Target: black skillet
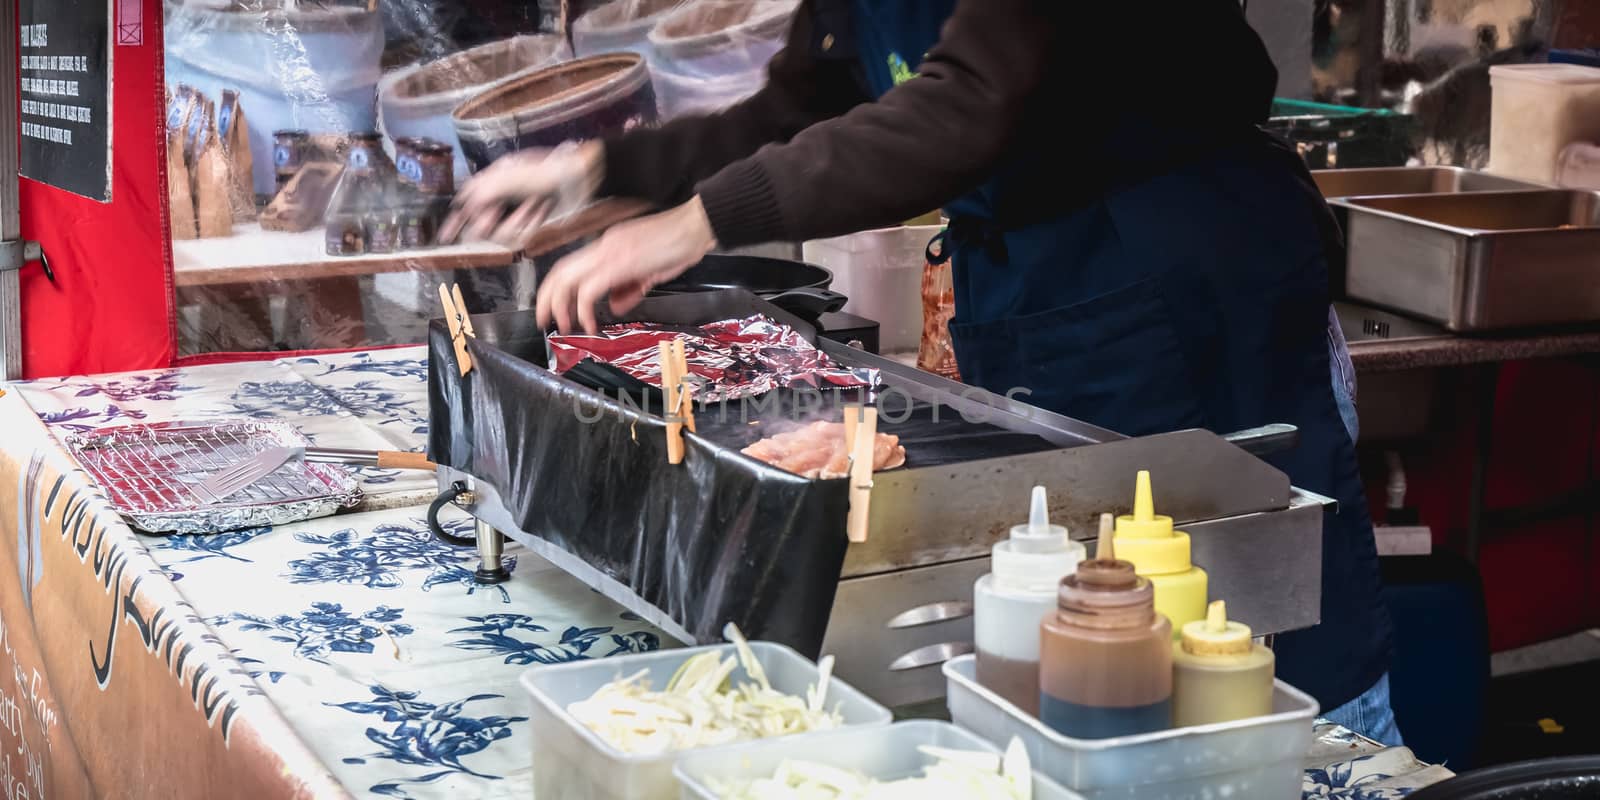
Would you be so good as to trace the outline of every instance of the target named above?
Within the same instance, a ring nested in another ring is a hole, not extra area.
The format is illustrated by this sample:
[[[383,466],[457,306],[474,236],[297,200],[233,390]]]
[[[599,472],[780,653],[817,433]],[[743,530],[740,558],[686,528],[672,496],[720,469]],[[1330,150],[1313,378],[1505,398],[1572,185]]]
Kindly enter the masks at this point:
[[[736,255],[709,255],[677,278],[652,288],[651,295],[670,295],[717,291],[732,288],[742,288],[807,321],[813,321],[822,314],[840,310],[848,299],[843,295],[829,290],[833,277],[830,271],[820,266],[774,258]]]
[[[1600,796],[1600,756],[1589,755],[1522,762],[1496,766],[1470,772],[1418,790],[1409,795],[1410,800],[1585,800]]]

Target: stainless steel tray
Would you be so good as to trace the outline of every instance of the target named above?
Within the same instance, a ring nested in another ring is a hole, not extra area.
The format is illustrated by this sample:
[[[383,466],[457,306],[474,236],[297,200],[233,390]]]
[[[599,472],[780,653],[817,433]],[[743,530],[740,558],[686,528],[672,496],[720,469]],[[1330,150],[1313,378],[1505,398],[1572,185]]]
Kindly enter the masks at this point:
[[[1348,215],[1348,261],[1344,288],[1349,297],[1432,320],[1459,332],[1600,321],[1600,194],[1580,191],[1541,190],[1348,198],[1332,201]]]
[[[1539,190],[1547,187],[1523,181],[1457,167],[1439,166],[1317,170],[1311,174],[1324,197],[1333,198],[1395,195],[1444,194],[1496,191]]]

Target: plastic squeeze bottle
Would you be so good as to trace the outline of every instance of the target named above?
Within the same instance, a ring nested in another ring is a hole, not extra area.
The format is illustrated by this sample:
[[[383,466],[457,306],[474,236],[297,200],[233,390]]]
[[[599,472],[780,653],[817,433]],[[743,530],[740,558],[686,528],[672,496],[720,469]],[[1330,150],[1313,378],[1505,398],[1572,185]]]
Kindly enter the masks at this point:
[[[1173,645],[1174,680],[1173,685],[1174,725],[1180,727],[1229,721],[1267,715],[1272,709],[1275,657],[1270,649],[1252,641],[1250,628],[1242,623],[1227,620],[1224,602],[1220,600],[1210,603],[1206,619],[1189,623],[1183,627],[1180,641]]]
[[[1087,552],[1081,543],[1070,541],[1066,527],[1049,524],[1046,488],[1038,485],[1032,489],[1029,522],[1012,527],[1009,539],[996,543],[992,549],[991,572],[977,579],[974,591],[974,619],[977,681],[1032,715],[1039,714],[1039,623],[1056,609],[1059,583],[1064,576],[1072,574]]]
[[[1156,610],[1169,618],[1177,635],[1187,623],[1206,617],[1207,577],[1204,571],[1192,565],[1190,539],[1187,533],[1174,530],[1172,517],[1154,514],[1150,475],[1148,471],[1140,470],[1137,475],[1134,514],[1118,517],[1115,526],[1116,551],[1120,557],[1134,564],[1140,576],[1147,577],[1154,586]]]
[[[1057,613],[1041,622],[1040,720],[1063,735],[1080,738],[1103,738],[1163,730],[1171,725],[1172,641],[1170,622],[1155,609],[1153,588],[1148,579],[1138,576],[1132,563],[1115,559],[1110,514],[1102,516],[1102,529],[1096,559],[1082,562],[1074,575],[1064,578],[1060,584]]]

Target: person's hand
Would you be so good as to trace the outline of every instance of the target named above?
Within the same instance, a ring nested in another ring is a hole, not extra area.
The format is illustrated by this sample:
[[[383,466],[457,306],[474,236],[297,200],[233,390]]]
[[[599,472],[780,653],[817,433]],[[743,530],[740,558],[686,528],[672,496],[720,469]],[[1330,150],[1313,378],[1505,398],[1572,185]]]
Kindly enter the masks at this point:
[[[652,287],[680,275],[716,247],[716,240],[698,196],[685,203],[667,211],[621,223],[607,230],[599,240],[560,260],[537,289],[536,320],[542,329],[553,320],[563,334],[573,329],[575,320],[588,334],[598,333],[594,306],[608,294],[611,312],[619,315],[633,308]]]
[[[541,224],[557,210],[569,210],[589,201],[599,187],[603,170],[603,145],[596,140],[579,144],[565,143],[555,148],[519,151],[499,158],[467,181],[455,197],[452,211],[440,228],[440,241],[451,242],[460,237],[468,239],[488,239],[514,250],[522,248]]]

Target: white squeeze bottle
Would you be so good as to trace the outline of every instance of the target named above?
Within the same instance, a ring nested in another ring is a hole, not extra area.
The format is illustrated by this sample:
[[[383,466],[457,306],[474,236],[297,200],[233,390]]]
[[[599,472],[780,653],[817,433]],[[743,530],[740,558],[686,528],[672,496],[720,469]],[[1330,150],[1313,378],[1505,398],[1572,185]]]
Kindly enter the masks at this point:
[[[1063,577],[1073,574],[1087,553],[1083,544],[1069,540],[1067,528],[1049,523],[1046,489],[1042,486],[1033,487],[1028,524],[1012,526],[1009,539],[993,545],[991,572],[977,579],[974,592],[974,618],[977,681],[1029,713],[1037,716],[1039,703],[1040,622],[1046,615],[1055,613],[1058,603],[1058,587]]]

